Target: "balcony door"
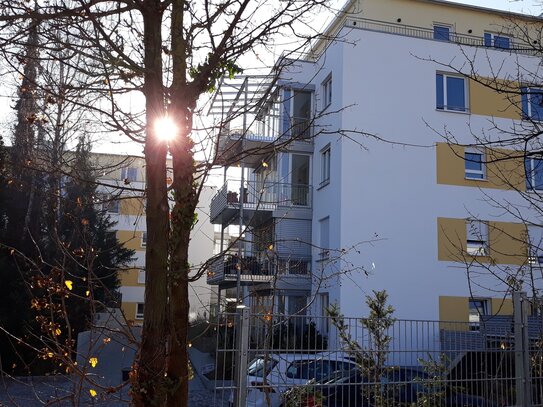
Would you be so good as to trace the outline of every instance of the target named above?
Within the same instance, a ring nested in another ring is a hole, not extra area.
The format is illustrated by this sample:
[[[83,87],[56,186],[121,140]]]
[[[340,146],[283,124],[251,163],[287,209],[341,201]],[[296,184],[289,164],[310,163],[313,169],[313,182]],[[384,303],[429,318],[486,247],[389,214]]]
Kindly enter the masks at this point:
[[[291,175],[291,194],[292,204],[296,206],[308,206],[309,204],[310,167],[310,155],[292,154]]]
[[[292,112],[292,129],[291,133],[293,138],[302,139],[306,139],[311,137],[310,127],[311,113],[311,106],[312,92],[296,90],[294,92]]]

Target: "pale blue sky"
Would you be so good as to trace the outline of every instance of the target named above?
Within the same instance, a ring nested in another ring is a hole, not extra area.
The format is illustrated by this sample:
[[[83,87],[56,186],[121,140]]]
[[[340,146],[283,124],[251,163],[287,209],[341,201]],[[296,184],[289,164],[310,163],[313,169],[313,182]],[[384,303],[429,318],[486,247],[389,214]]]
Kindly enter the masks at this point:
[[[529,14],[539,14],[542,12],[541,1],[539,0],[456,0],[456,2],[485,7]]]

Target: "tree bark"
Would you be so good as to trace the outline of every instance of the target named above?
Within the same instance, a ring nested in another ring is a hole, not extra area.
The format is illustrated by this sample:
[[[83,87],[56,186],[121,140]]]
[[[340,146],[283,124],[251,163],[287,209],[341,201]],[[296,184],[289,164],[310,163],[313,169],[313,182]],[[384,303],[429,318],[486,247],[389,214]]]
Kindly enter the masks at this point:
[[[164,105],[162,71],[162,40],[161,35],[162,11],[158,0],[145,2],[142,12],[144,24],[144,41],[145,57],[144,91],[146,99],[146,141],[145,145],[147,206],[146,215],[147,236],[145,302],[142,338],[133,381],[133,397],[134,405],[143,407],[164,405],[167,397],[168,387],[165,376],[168,329],[168,295],[167,288],[169,217],[166,178],[166,162],[167,146],[156,135],[152,125],[156,119],[164,114]]]

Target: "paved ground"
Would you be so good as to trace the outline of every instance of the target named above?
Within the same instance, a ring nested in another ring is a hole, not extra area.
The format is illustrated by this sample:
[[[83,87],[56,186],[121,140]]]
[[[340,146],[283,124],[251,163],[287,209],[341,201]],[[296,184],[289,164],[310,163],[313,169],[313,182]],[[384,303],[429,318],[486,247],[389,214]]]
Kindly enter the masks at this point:
[[[81,392],[81,403],[74,403],[70,396],[73,392],[74,386],[69,380],[65,379],[52,380],[50,379],[40,379],[36,378],[33,382],[11,381],[5,381],[0,384],[0,406],[4,407],[29,407],[49,405],[50,406],[76,406],[124,407],[128,406],[128,388],[115,395],[108,395],[98,394],[96,398],[91,398],[89,392],[89,388],[83,388]],[[190,407],[223,407],[225,404],[215,399],[213,391],[207,389],[203,382],[196,376],[190,383],[189,404]]]
[[[82,395],[78,402],[70,396],[74,391],[74,384],[67,377],[53,378],[37,377],[30,380],[0,380],[0,407],[12,407],[57,406],[61,407],[70,406],[128,407],[128,388],[123,389],[122,391],[112,395],[98,393],[94,398],[90,396],[89,387],[83,387],[78,394]],[[207,354],[194,350],[190,350],[190,358],[196,374],[189,384],[189,407],[224,407],[228,398],[228,391],[215,394],[214,389],[214,383],[203,376],[213,365],[213,359]]]

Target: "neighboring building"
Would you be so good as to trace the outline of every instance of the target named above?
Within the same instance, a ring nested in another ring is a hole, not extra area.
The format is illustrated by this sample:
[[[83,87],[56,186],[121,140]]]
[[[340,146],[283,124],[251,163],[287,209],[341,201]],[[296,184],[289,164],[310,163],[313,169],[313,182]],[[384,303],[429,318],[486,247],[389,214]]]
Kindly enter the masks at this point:
[[[226,163],[243,167],[244,182],[227,180],[211,202],[211,222],[225,226],[241,222],[247,229],[241,259],[227,254],[210,268],[207,282],[225,290],[236,286],[238,267],[245,300],[255,310],[295,313],[310,305],[312,315],[321,315],[329,304],[337,303],[345,315],[358,316],[366,314],[365,295],[376,289],[386,289],[397,318],[464,321],[475,330],[481,315],[511,314],[511,286],[519,284],[532,295],[542,288],[540,265],[542,230],[538,211],[530,208],[524,196],[543,190],[543,160],[538,156],[525,162],[506,149],[463,148],[475,143],[475,136],[496,140],[533,129],[527,118],[543,118],[540,92],[537,74],[542,57],[518,33],[535,33],[543,27],[543,19],[437,0],[351,0],[328,29],[338,40],[318,42],[311,55],[291,62],[269,88],[267,102],[255,105],[255,124],[245,133],[233,130],[233,123],[221,134],[218,149]],[[250,97],[243,97],[244,87],[238,83],[239,95],[226,101],[234,105],[258,95],[247,86]],[[484,83],[505,85],[501,93]],[[476,74],[481,82],[467,78]]]
[[[131,268],[124,270],[120,273],[122,302],[122,309],[126,318],[137,324],[143,321],[145,281],[145,253],[147,241],[146,230],[145,203],[145,197],[143,192],[145,188],[145,162],[142,157],[118,155],[112,154],[92,154],[97,168],[103,169],[99,181],[97,201],[110,216],[113,221],[117,222],[115,229],[118,240],[128,248],[135,250],[134,261]],[[191,235],[191,241],[189,249],[189,260],[193,269],[192,275],[198,272],[200,266],[212,257],[214,241],[213,225],[209,221],[209,206],[211,198],[215,192],[214,188],[204,186],[197,209],[198,220]],[[211,288],[206,282],[204,276],[198,280],[190,283],[189,290],[190,314],[191,319],[208,317]]]

